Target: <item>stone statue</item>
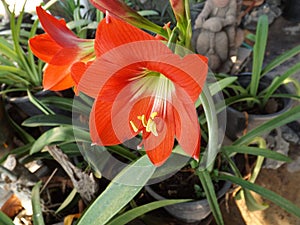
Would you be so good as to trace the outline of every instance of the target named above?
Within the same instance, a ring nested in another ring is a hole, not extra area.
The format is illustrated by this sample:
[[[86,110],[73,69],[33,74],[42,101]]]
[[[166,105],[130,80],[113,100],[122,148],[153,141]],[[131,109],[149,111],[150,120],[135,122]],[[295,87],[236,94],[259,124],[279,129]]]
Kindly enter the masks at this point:
[[[237,0],[206,0],[204,7],[200,14],[197,17],[195,21],[194,29],[200,29],[200,33],[196,39],[196,51],[200,54],[207,56],[209,60],[209,65],[211,69],[215,72],[228,72],[232,66],[232,62],[230,58],[237,55],[236,33],[237,21]]]

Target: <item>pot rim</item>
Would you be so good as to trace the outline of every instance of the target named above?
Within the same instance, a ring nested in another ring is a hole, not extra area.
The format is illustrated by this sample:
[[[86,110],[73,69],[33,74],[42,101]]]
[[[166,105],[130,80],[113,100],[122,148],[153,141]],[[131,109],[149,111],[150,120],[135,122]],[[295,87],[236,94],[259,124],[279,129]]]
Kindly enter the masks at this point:
[[[224,184],[222,187],[217,193],[217,197],[218,199],[225,195],[225,194],[230,188],[232,184],[231,182],[227,181],[226,180]],[[162,196],[155,191],[151,188],[151,185],[146,185],[145,188],[148,193],[152,196],[158,200],[166,200],[169,199]],[[208,204],[208,202],[206,198],[203,199],[190,201],[189,202],[177,203],[173,205],[191,205]]]
[[[270,119],[274,118],[283,113],[291,109],[293,105],[293,101],[292,99],[287,97],[288,98],[283,98],[284,106],[282,109],[274,113],[268,114],[249,114],[248,113],[249,117],[255,118],[257,120],[264,120],[268,118]],[[278,90],[280,88],[285,90],[287,94],[288,93],[291,94],[292,92],[291,88],[287,85],[283,85],[279,87],[278,86]],[[227,106],[226,108],[230,111],[237,114],[243,114],[241,111],[237,110],[231,106]],[[247,72],[236,75],[233,75],[238,77],[247,76],[247,77],[251,76],[251,72]],[[262,79],[271,79],[273,78],[269,75],[267,73]]]

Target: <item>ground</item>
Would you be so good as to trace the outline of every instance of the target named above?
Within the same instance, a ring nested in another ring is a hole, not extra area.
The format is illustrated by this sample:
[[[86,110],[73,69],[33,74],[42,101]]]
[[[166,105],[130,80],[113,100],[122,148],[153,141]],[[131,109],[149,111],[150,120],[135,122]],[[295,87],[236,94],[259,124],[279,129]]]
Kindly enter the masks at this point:
[[[283,165],[277,169],[269,169],[263,168],[258,178],[256,183],[266,188],[271,190],[288,199],[300,207],[300,188],[298,188],[300,179],[300,146],[298,141],[298,144],[290,144],[289,155],[293,160],[293,163]],[[263,211],[251,212],[247,211],[242,201],[235,201],[229,194],[228,198],[223,201],[222,207],[225,223],[227,225],[300,225],[300,219],[287,213],[276,205],[268,201],[264,201],[269,204],[269,208]],[[296,23],[285,20],[283,17],[279,17],[270,25],[267,53],[267,61],[269,61],[286,50],[300,43],[300,23]],[[179,222],[167,216],[166,212],[162,210],[154,212],[159,216],[164,216],[164,224],[161,221],[157,222],[152,216],[151,219],[153,221],[146,224],[184,225],[184,223]],[[298,56],[283,66],[279,69],[285,69],[294,63],[300,61],[300,56]],[[294,76],[300,81],[300,72]],[[137,221],[134,225],[144,224]],[[275,74],[280,71],[277,70],[273,73]],[[213,221],[212,225],[216,225]]]
[[[283,165],[277,169],[263,169],[258,178],[256,183],[275,192],[291,201],[300,207],[300,191],[299,187],[300,173],[300,146],[298,141],[298,144],[291,144],[289,150],[289,156],[293,159],[292,163]],[[251,212],[247,211],[243,202],[235,200],[229,197],[228,201],[222,207],[225,223],[227,225],[300,225],[300,219],[287,213],[282,209],[276,205],[268,201],[265,202],[269,204],[269,208],[263,211]],[[267,62],[268,62],[278,55],[300,43],[300,23],[291,22],[280,16],[270,25],[269,32],[269,37],[267,49]],[[290,61],[282,66],[277,70],[273,72],[275,74],[300,61],[300,56],[296,56]],[[300,73],[297,73],[294,77],[300,82]],[[300,127],[298,123],[298,130]]]

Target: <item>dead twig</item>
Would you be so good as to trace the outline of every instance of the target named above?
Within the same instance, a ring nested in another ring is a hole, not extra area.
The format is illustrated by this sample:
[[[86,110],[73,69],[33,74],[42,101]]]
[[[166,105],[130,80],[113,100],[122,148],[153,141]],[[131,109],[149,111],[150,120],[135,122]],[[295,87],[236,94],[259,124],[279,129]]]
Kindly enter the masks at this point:
[[[92,174],[90,175],[82,171],[71,163],[67,155],[62,152],[57,146],[47,146],[48,151],[51,156],[59,163],[68,175],[77,191],[79,193],[85,204],[89,203],[94,199],[99,187]]]

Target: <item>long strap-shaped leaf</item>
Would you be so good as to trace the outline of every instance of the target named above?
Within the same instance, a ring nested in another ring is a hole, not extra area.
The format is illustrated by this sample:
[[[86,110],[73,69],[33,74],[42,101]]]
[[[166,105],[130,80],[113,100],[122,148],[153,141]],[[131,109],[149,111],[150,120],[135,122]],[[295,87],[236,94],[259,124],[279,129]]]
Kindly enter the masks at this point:
[[[3,225],[14,225],[13,221],[4,213],[1,211],[0,212],[0,223]]]
[[[177,199],[175,200],[162,200],[149,203],[132,209],[123,214],[122,214],[108,223],[107,225],[123,225],[128,223],[134,219],[145,214],[146,213],[159,208],[174,204],[185,202],[189,201],[190,200],[181,199]]]
[[[276,128],[286,124],[293,121],[298,120],[300,117],[300,105],[299,105],[286,112],[271,120],[266,122],[258,127],[250,131],[244,136],[236,140],[233,144],[234,145],[239,145],[246,144],[252,140],[252,139]]]
[[[250,89],[250,93],[252,96],[256,96],[260,80],[265,51],[266,46],[267,42],[268,32],[268,17],[265,15],[261,16],[260,15],[258,22],[256,30],[255,41],[253,52],[252,76],[251,78]]]
[[[119,173],[117,177],[114,178],[104,191],[93,203],[86,211],[81,218],[77,225],[104,225],[124,207],[143,187],[151,177],[155,170],[155,165],[154,167],[145,154],[139,160],[125,168],[124,170]]]
[[[39,182],[33,187],[32,192],[32,201],[33,217],[33,221],[34,225],[43,225],[45,224],[44,221],[41,207],[40,200],[40,190],[41,182]]]
[[[297,45],[297,46],[285,52],[277,57],[273,60],[262,70],[261,75],[265,75],[266,74],[273,69],[281,64],[285,62],[294,56],[300,53],[300,45]]]
[[[200,170],[196,172],[200,180],[206,195],[210,208],[211,209],[216,222],[219,225],[224,225],[224,223],[221,211],[219,205],[214,186],[212,182],[211,177],[208,171],[206,170]]]
[[[77,141],[88,142],[90,142],[90,136],[88,132],[71,126],[72,125],[66,125],[62,127],[55,127],[43,133],[34,143],[30,151],[30,155],[38,152],[43,149],[46,145],[50,145],[60,143],[69,143]],[[76,132],[76,137],[74,136],[74,132]]]
[[[200,166],[202,169],[204,168],[208,170],[208,171],[212,171],[215,159],[216,156],[219,150],[219,145],[218,126],[218,122],[216,110],[211,94],[211,93],[207,85],[204,85],[202,92],[200,96],[200,100],[205,113],[208,129],[208,134],[209,138],[208,140],[207,151],[203,154]]]
[[[241,186],[245,188],[253,191],[259,194],[265,198],[273,202],[288,212],[297,216],[300,217],[300,208],[288,200],[279,195],[272,191],[264,188],[260,186],[247,181],[241,178],[236,177],[231,175],[224,174],[220,174],[218,177],[219,179],[224,180],[230,181]]]

